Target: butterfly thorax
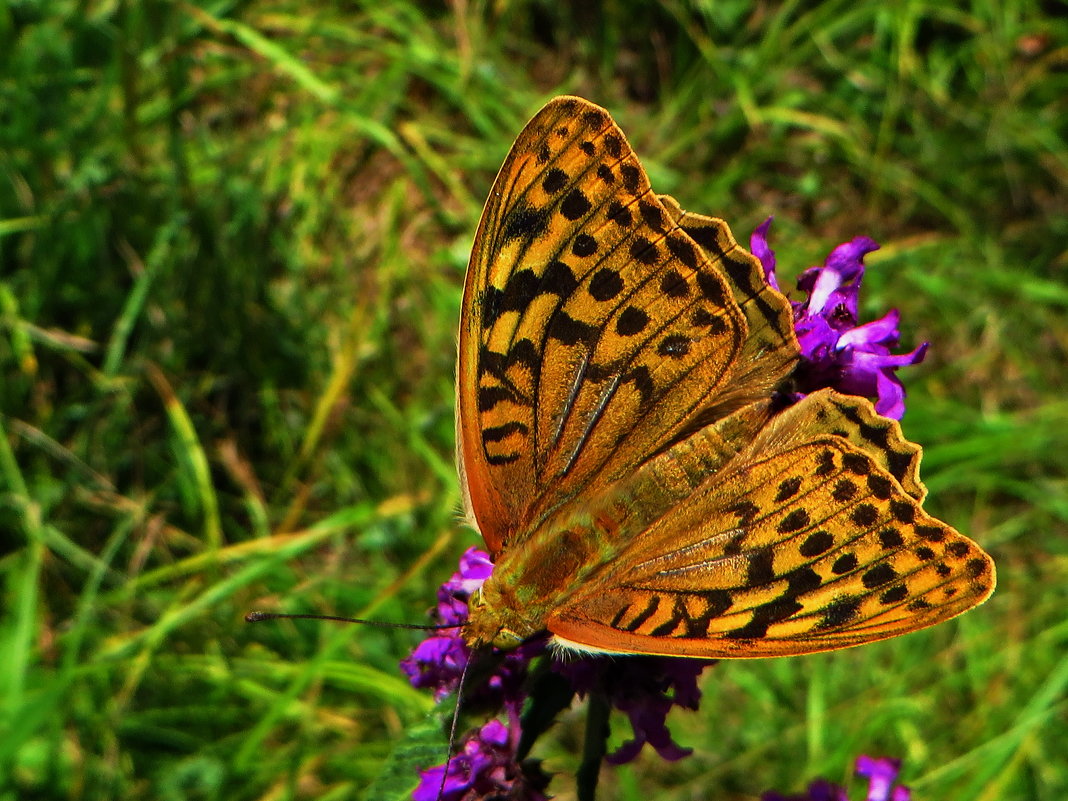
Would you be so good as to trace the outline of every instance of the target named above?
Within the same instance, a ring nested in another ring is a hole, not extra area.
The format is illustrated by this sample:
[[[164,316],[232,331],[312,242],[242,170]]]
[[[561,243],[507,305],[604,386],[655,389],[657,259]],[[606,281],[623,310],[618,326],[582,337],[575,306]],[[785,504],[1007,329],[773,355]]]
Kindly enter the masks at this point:
[[[472,647],[487,644],[503,649],[512,649],[550,628],[549,619],[578,589],[590,582],[603,567],[619,554],[620,522],[635,510],[615,492],[603,491],[601,497],[589,502],[565,504],[527,531],[516,532],[511,539],[517,544],[496,555],[493,573],[469,601],[469,621],[464,630],[464,639]]]

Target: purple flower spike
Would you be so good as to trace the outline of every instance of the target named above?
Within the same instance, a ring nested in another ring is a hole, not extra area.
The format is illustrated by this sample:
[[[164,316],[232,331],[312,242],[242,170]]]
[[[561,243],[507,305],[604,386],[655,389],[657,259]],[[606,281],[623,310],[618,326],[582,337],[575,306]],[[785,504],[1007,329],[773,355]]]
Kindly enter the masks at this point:
[[[900,760],[888,758],[873,758],[863,755],[856,758],[856,774],[870,780],[865,801],[911,801],[911,792],[907,787],[894,784],[900,769]],[[761,801],[850,801],[844,789],[825,780],[821,779],[811,783],[806,793],[795,795],[784,795],[774,791],[765,792],[761,797]]]
[[[407,674],[412,685],[419,688],[432,688],[437,702],[454,691],[470,657],[470,652],[462,637],[462,629],[458,627],[435,632],[415,648],[410,656],[401,662],[401,668]],[[492,572],[492,565],[487,554],[475,548],[469,548],[460,559],[459,571],[438,589],[437,622],[443,624],[463,624],[468,618],[468,600]]]
[[[499,721],[491,720],[478,731],[465,740],[459,752],[445,765],[436,766],[420,773],[420,783],[412,795],[413,801],[473,801],[489,798],[521,798],[525,801],[545,801],[540,780],[530,781],[516,761],[515,753],[518,740],[517,729],[511,730]]]
[[[920,363],[925,355],[929,343],[923,343],[908,354],[891,354],[899,339],[899,313],[894,309],[878,320],[858,326],[859,293],[864,271],[863,257],[879,247],[871,238],[860,236],[835,248],[820,267],[809,268],[798,279],[798,288],[809,296],[803,301],[792,301],[795,329],[801,350],[801,361],[795,373],[799,391],[805,394],[829,386],[844,393],[876,398],[875,408],[881,414],[898,420],[904,415],[905,390],[895,371],[900,367]],[[758,227],[751,238],[751,248],[763,265],[769,284],[778,289],[775,255],[766,241],[771,217]]]
[[[487,553],[471,547],[462,555],[458,571],[438,590],[437,621],[443,624],[458,624],[457,628],[434,632],[414,649],[410,656],[401,661],[401,667],[414,687],[434,689],[435,700],[439,701],[456,690],[472,653],[463,639],[460,625],[468,619],[468,600],[492,573],[493,565]],[[508,708],[510,713],[517,712],[523,701],[522,687],[530,660],[544,650],[544,641],[533,641],[506,655],[487,682],[465,693],[465,700],[474,703]]]
[[[906,786],[893,786],[900,770],[900,760],[889,758],[874,758],[862,755],[857,758],[855,769],[857,775],[867,778],[870,782],[866,801],[910,801],[911,793]]]
[[[596,691],[605,693],[611,705],[628,715],[635,736],[605,759],[608,763],[617,765],[632,761],[648,742],[664,760],[676,761],[692,753],[692,749],[682,748],[674,742],[666,725],[666,717],[674,705],[697,710],[700,698],[697,680],[704,668],[715,660],[674,659],[665,657],[626,657],[615,659],[604,657],[585,657],[574,662],[553,664],[553,669],[567,677],[580,696]]]
[[[526,698],[526,680],[531,660],[546,652],[547,636],[530,640],[511,652],[497,653],[488,678],[465,691],[465,701],[504,710],[509,726],[493,722],[463,743],[460,753],[445,765],[422,772],[420,785],[413,797],[417,801],[435,799],[445,780],[444,801],[473,801],[484,798],[481,793],[494,793],[489,797],[539,799],[548,780],[529,768],[524,779],[514,760],[520,729],[520,710]],[[584,656],[565,663],[554,656],[551,668],[568,679],[572,690],[582,695],[596,693],[606,698],[611,706],[627,714],[635,736],[607,758],[612,765],[633,760],[648,742],[663,759],[675,761],[692,753],[674,742],[666,724],[666,716],[674,706],[697,710],[701,694],[696,680],[706,666],[716,661],[637,656],[616,658]],[[414,686],[433,689],[438,700],[455,690],[472,653],[462,638],[462,628],[433,632],[401,664]],[[436,619],[443,624],[463,624],[468,618],[470,597],[493,572],[488,555],[472,547],[461,558],[460,569],[439,591]],[[521,779],[527,783],[519,788],[528,795],[516,795],[504,786]]]

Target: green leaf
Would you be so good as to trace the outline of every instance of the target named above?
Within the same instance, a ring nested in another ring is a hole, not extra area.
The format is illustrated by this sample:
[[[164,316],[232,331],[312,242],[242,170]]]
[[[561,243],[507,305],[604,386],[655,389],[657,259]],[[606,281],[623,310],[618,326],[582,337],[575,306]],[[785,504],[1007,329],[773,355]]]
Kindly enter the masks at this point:
[[[363,796],[378,801],[408,801],[419,780],[419,772],[445,761],[448,749],[448,744],[441,715],[434,712],[422,721],[411,726],[403,739],[396,744],[382,771]]]

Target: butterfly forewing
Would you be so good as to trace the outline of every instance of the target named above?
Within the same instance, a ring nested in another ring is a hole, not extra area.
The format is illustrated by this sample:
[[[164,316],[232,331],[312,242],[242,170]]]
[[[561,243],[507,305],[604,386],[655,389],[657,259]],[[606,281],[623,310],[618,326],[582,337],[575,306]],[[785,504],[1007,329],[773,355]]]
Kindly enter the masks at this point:
[[[753,255],[738,246],[726,222],[721,219],[684,211],[675,199],[667,195],[659,195],[660,200],[674,222],[693,239],[728,278],[729,286],[746,319],[748,332],[736,373],[742,382],[758,386],[770,375],[777,378],[783,369],[789,369],[795,363],[798,353],[791,308],[782,295],[767,283],[762,265]],[[745,375],[748,369],[753,375]],[[765,387],[769,392],[773,385]]]
[[[530,531],[541,517],[592,487],[618,479],[678,437],[689,423],[720,404],[724,413],[765,394],[786,373],[786,366],[768,365],[757,384],[737,380],[739,357],[748,340],[746,317],[717,255],[697,245],[655,195],[624,136],[604,110],[576,97],[553,100],[531,121],[513,146],[495,183],[477,234],[467,281],[461,330],[458,405],[461,458],[471,510],[492,551]],[[796,351],[796,342],[780,333],[772,349]]]

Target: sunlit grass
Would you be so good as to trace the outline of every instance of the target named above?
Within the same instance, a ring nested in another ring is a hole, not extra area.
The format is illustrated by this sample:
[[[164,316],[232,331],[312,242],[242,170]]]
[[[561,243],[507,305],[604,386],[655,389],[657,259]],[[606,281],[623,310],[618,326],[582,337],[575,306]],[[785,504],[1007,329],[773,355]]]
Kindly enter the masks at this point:
[[[1068,795],[1064,743],[1068,584],[1068,406],[1065,401],[1068,224],[1064,20],[988,0],[968,4],[843,2],[786,5],[631,3],[595,13],[581,4],[325,4],[12,3],[0,17],[0,135],[0,427],[0,786],[3,798],[253,799],[362,797],[408,729],[422,724],[432,702],[403,682],[396,664],[414,641],[412,633],[301,622],[243,624],[245,611],[326,612],[418,623],[472,535],[457,524],[458,488],[452,464],[454,355],[462,276],[482,201],[513,136],[548,96],[577,92],[609,108],[628,132],[656,187],[694,210],[726,216],[741,240],[769,213],[782,272],[795,274],[853,235],[870,234],[884,245],[869,261],[867,317],[900,307],[907,346],[930,339],[930,358],[912,373],[906,431],[924,446],[930,509],[993,550],[1001,586],[990,603],[951,625],[867,648],[803,659],[722,664],[709,671],[702,712],[673,718],[672,730],[696,755],[671,766],[650,758],[603,775],[605,799],[755,798],[765,788],[798,789],[816,774],[842,780],[858,751],[904,757],[906,779],[924,799],[1059,800]],[[582,716],[571,712],[541,749],[561,799],[570,794]]]

